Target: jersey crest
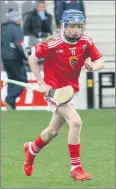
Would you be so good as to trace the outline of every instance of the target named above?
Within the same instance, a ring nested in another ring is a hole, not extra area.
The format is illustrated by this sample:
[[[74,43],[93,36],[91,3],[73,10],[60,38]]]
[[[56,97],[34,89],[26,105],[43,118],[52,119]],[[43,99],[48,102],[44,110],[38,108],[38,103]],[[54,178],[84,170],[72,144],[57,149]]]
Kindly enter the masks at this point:
[[[78,62],[78,57],[76,56],[71,56],[69,59],[70,65],[73,66],[71,67],[75,69],[76,66]]]

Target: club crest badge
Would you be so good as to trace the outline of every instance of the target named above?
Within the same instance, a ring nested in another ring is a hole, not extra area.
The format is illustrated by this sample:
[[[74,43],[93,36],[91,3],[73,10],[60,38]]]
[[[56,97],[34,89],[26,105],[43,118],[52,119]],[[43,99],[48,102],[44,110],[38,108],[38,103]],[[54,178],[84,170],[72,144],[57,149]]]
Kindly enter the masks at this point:
[[[76,56],[71,56],[69,60],[71,66],[75,69],[76,66],[78,62],[78,57]]]

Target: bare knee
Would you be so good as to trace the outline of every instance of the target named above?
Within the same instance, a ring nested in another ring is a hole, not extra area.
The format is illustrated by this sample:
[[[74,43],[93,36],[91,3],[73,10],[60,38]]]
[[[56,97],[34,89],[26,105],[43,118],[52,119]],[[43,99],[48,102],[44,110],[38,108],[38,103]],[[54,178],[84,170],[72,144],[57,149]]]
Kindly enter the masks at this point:
[[[50,138],[54,138],[55,137],[59,134],[59,131],[54,129],[48,128],[48,134]]]
[[[51,138],[53,138],[59,134],[59,131],[56,130],[52,128],[48,127],[46,129],[41,132],[41,136],[42,138],[45,142],[49,142],[49,141],[53,139]]]
[[[54,137],[58,135],[59,135],[59,131],[54,130],[50,132],[51,136]]]
[[[82,122],[81,119],[73,119],[75,120],[71,120],[70,123],[71,128],[75,129],[76,130],[81,130],[82,126]]]

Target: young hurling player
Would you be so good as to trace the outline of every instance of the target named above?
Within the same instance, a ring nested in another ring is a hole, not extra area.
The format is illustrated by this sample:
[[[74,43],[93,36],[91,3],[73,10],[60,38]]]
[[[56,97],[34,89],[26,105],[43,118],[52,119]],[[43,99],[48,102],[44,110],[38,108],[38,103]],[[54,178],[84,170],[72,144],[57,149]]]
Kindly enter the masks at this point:
[[[88,71],[96,71],[102,69],[104,65],[104,61],[102,55],[98,50],[92,40],[89,36],[83,34],[85,24],[85,20],[82,12],[75,10],[65,10],[62,16],[62,20],[61,35],[57,39],[46,41],[40,44],[36,44],[32,49],[32,53],[29,59],[29,64],[33,73],[34,73],[36,79],[41,88],[44,92],[44,96],[48,93],[51,88],[55,89],[70,85],[74,88],[75,96],[78,94],[79,90],[79,81],[78,81],[82,67],[84,66]],[[32,175],[34,162],[37,154],[41,152],[39,151],[44,147],[56,136],[57,136],[61,128],[66,121],[69,125],[68,142],[68,146],[71,165],[71,177],[75,180],[81,181],[91,179],[92,175],[88,173],[83,169],[82,164],[80,157],[80,134],[82,126],[82,122],[80,116],[73,107],[73,98],[69,103],[56,107],[54,102],[50,98],[44,97],[53,113],[49,126],[44,130],[40,134],[33,142],[29,142],[25,143],[24,147],[25,153],[24,170],[26,175],[28,176]],[[44,57],[44,80],[42,77],[39,70],[37,60]]]

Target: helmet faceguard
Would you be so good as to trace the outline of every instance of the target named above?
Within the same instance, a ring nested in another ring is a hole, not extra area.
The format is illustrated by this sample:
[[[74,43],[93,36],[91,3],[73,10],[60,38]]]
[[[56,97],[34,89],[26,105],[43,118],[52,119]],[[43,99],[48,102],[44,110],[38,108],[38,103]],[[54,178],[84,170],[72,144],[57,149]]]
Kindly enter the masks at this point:
[[[62,23],[61,32],[63,36],[65,39],[66,40],[69,42],[74,43],[78,41],[81,37],[82,33],[83,35],[85,24],[85,20],[82,12],[81,11],[73,10],[67,10],[65,11],[64,12],[62,18]]]

